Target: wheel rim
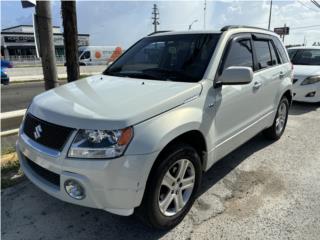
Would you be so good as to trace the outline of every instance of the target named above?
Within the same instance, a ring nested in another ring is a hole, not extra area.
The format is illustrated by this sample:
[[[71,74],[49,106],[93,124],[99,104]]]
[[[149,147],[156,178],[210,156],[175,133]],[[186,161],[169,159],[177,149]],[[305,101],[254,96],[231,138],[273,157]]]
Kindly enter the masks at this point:
[[[166,216],[172,216],[180,212],[190,199],[194,187],[195,179],[195,171],[194,166],[190,160],[185,159],[181,159],[170,166],[163,178],[160,187],[158,199],[158,204],[161,212]]]
[[[276,120],[276,133],[279,135],[283,130],[285,125],[287,114],[287,107],[285,103],[281,103],[281,105],[279,107]]]

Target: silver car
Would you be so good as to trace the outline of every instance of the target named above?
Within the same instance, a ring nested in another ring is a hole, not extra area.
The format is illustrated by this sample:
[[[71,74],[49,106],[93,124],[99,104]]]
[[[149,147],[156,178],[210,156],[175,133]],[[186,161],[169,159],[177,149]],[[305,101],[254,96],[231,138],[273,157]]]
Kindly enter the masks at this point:
[[[217,31],[164,32],[152,34],[138,41],[100,75],[86,78],[51,90],[35,97],[27,112],[20,129],[17,150],[22,168],[28,178],[41,189],[51,195],[64,201],[84,206],[102,209],[118,215],[130,215],[135,213],[146,223],[154,228],[166,229],[174,227],[185,217],[195,200],[201,183],[201,177],[214,163],[262,131],[268,139],[278,140],[284,131],[292,98],[292,71],[287,52],[277,35],[270,31],[249,27],[229,26]]]

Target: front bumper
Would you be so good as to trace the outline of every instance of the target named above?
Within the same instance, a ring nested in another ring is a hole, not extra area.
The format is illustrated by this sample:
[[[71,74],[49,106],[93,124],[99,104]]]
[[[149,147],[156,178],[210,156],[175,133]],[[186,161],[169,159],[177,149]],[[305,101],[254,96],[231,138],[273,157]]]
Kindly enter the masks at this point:
[[[136,207],[141,203],[148,174],[155,159],[158,153],[154,153],[142,155],[132,155],[124,156],[112,160],[74,159],[67,158],[67,147],[61,152],[57,152],[43,146],[35,142],[22,133],[17,142],[17,151],[22,169],[27,177],[38,187],[49,194],[63,201],[88,207],[103,209],[109,212],[120,215],[131,215]],[[87,196],[82,200],[77,200],[70,197],[64,189],[64,182],[69,179],[74,179],[81,183],[85,190]],[[60,183],[55,185],[37,173],[27,161],[31,161],[39,166],[56,174],[60,178]],[[71,137],[69,141],[72,141],[73,135]],[[69,146],[70,142],[65,145]]]
[[[294,87],[293,92],[293,99],[294,101],[309,102],[320,102],[320,84],[311,84],[309,85],[301,86]],[[313,97],[309,95],[313,93],[315,93]]]
[[[315,84],[301,85],[301,83],[308,77],[306,76],[295,76],[294,79],[296,80],[293,85],[293,100],[295,101],[308,102],[312,103],[316,102],[320,102],[320,82],[314,83]]]

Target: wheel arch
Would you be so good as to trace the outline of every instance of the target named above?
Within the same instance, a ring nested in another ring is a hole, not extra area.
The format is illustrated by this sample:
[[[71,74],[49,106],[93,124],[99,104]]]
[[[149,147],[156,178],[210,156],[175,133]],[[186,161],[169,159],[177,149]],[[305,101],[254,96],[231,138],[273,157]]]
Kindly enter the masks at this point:
[[[285,97],[288,99],[290,107],[292,103],[292,97],[293,99],[292,93],[293,92],[289,89],[285,91],[281,97],[281,100],[284,96]]]

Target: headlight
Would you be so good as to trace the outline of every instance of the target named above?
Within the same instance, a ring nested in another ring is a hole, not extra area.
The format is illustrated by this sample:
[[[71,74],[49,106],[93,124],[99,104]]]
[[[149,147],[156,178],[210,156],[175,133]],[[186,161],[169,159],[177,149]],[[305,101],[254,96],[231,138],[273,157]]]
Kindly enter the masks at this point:
[[[114,158],[122,155],[126,149],[131,140],[133,136],[133,128],[129,127],[121,130],[79,130],[70,148],[68,153],[68,157],[75,158]]]
[[[312,76],[305,79],[301,84],[302,85],[314,84],[315,83],[320,82],[320,75],[318,76]]]

